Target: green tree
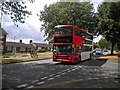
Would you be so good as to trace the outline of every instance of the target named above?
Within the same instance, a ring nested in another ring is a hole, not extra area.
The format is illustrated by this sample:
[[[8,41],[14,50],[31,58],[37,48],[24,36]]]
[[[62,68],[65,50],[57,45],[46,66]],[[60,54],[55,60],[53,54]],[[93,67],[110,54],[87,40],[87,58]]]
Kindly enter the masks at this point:
[[[105,39],[101,39],[98,43],[100,47],[100,48],[104,49],[105,48],[109,48],[110,46],[110,42],[109,42]]]
[[[90,2],[80,2],[82,3],[78,2],[58,2],[53,4],[52,4],[48,6],[46,5],[45,4],[44,10],[40,12],[40,15],[37,15],[40,17],[40,21],[42,21],[43,22],[41,30],[44,30],[45,34],[46,35],[43,35],[48,37],[44,40],[48,40],[48,41],[52,38],[52,34],[54,29],[54,26],[59,25],[74,25],[88,31],[92,33],[96,33],[95,29],[94,26],[95,28],[95,23],[96,19],[94,13],[93,4],[90,4]]]
[[[24,23],[25,22],[25,18],[29,16],[30,14],[31,16],[31,12],[26,10],[27,9],[27,5],[26,7],[25,2],[19,1],[21,2],[5,2],[1,3],[1,7],[2,13],[3,13],[10,16],[11,19],[13,20],[14,24],[18,26],[17,23],[17,22]],[[31,3],[32,3],[35,1],[33,0],[27,0]]]
[[[96,48],[100,48],[99,44],[98,43],[94,43],[94,47],[93,45],[94,49]]]
[[[111,50],[111,54],[113,54],[113,52],[115,44],[116,44],[120,43],[120,29],[119,31],[120,23],[120,12],[119,14],[120,10],[120,1],[118,2],[104,2],[99,6],[98,11],[98,17],[99,15],[98,22],[98,29],[99,33],[103,35],[106,39],[106,40],[110,41],[112,45]]]

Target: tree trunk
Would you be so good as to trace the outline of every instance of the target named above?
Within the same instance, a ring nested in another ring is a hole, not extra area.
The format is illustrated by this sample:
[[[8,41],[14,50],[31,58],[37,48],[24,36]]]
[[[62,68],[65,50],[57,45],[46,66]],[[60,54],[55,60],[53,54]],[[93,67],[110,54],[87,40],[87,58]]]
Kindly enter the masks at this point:
[[[117,46],[117,48],[120,52],[120,43],[118,41]]]
[[[112,42],[111,51],[111,55],[114,55],[113,51],[114,49],[115,44],[116,43]]]

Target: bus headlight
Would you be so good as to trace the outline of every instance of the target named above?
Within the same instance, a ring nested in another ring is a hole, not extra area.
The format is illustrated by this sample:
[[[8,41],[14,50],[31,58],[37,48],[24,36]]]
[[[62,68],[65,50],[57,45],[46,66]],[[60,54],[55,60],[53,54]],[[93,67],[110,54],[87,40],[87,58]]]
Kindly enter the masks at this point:
[[[71,57],[68,57],[68,59],[71,59]]]
[[[55,59],[57,57],[54,56],[53,58]]]

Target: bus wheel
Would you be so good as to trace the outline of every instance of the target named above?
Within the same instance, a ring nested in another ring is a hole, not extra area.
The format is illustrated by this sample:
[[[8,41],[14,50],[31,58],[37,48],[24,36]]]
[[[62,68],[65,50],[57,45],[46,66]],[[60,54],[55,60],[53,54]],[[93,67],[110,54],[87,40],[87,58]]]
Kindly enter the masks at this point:
[[[81,54],[79,57],[79,62],[81,62]]]
[[[94,59],[93,58],[93,56],[91,52],[90,54],[90,60]]]

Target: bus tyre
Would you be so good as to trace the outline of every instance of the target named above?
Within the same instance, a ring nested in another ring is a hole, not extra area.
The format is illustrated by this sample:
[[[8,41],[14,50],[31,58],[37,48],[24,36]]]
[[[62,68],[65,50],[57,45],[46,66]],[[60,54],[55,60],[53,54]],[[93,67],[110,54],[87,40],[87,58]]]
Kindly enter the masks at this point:
[[[81,54],[79,57],[79,62],[81,62]]]
[[[94,59],[93,58],[93,56],[91,52],[90,54],[90,60]]]

